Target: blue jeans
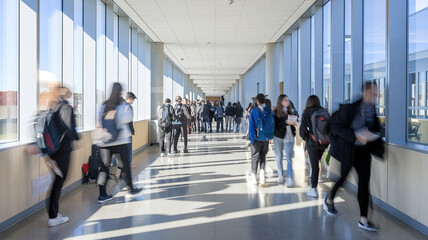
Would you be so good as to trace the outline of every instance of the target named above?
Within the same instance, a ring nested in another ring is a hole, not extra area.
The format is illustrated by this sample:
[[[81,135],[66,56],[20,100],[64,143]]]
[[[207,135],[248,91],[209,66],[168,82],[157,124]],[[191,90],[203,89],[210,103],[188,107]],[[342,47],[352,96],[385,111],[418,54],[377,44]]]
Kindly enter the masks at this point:
[[[283,178],[283,154],[285,149],[285,154],[287,162],[287,177],[289,178],[293,178],[292,167],[292,159],[294,155],[294,149],[293,151],[294,143],[295,142],[285,142],[284,139],[278,138],[279,137],[274,137],[274,146],[275,152],[278,171],[278,176],[279,178]]]

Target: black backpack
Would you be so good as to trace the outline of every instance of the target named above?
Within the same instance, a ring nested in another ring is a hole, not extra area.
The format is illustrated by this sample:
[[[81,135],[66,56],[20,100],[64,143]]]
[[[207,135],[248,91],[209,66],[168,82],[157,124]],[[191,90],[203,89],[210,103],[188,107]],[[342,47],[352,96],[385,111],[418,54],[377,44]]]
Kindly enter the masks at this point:
[[[56,110],[49,110],[39,111],[36,116],[34,123],[34,129],[36,138],[36,142],[39,149],[42,153],[51,156],[55,154],[60,148],[62,144],[62,141],[65,135],[65,133],[61,125],[61,120],[59,114],[60,109],[64,105],[60,105]]]
[[[177,104],[175,107],[175,114],[177,119],[181,121],[182,119],[183,121],[183,107],[185,107],[181,104]]]
[[[89,174],[88,172],[89,179],[97,179],[99,171],[100,166],[101,168],[102,161],[99,148],[97,145],[93,144],[92,147],[92,153],[88,160],[89,166]]]
[[[330,115],[324,108],[314,111],[311,116],[312,129],[311,138],[320,145],[328,145],[330,142],[329,138],[330,122]]]
[[[167,128],[172,125],[172,118],[170,113],[170,109],[168,109],[172,106],[168,105],[164,105],[159,109],[158,114],[159,126],[162,130],[163,129]]]

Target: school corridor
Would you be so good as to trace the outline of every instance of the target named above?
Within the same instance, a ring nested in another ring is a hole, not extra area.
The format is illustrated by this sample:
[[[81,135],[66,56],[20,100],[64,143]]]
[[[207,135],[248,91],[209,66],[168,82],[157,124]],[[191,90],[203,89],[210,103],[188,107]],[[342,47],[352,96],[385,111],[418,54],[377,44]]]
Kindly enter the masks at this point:
[[[277,183],[275,158],[271,148],[266,169],[267,181],[267,188],[247,184],[247,176],[250,169],[250,152],[240,134],[230,133],[214,133],[212,134],[193,134],[189,136],[189,153],[170,157],[159,157],[159,146],[153,146],[134,155],[136,167],[133,171],[135,184],[144,189],[142,195],[132,199],[126,197],[126,189],[122,180],[117,184],[111,180],[109,187],[115,199],[103,205],[97,204],[98,190],[95,184],[83,185],[64,196],[60,205],[62,214],[70,217],[70,222],[53,228],[46,228],[47,215],[44,209],[40,211],[0,234],[0,239],[60,239],[73,240],[96,239],[185,239],[189,240],[268,239],[398,239],[426,239],[426,237],[400,220],[376,206],[369,213],[380,229],[375,233],[365,231],[358,228],[358,205],[355,192],[341,189],[335,204],[339,212],[338,216],[328,216],[322,208],[324,193],[332,186],[332,182],[327,176],[326,168],[323,166],[322,179],[319,188],[320,197],[316,199],[307,196],[309,167],[304,157],[302,146],[295,145],[296,156],[294,160],[295,187],[289,188]]]

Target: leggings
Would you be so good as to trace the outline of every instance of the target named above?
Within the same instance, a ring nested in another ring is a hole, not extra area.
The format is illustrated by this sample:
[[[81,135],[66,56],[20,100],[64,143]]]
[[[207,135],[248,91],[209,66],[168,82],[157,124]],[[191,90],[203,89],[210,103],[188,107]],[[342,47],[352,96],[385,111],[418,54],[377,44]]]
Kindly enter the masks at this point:
[[[334,186],[331,192],[329,197],[333,200],[339,188],[344,182],[346,180],[347,176],[352,168],[353,167],[355,168],[358,176],[358,192],[357,196],[360,208],[360,216],[367,217],[368,212],[369,200],[370,193],[369,192],[369,185],[371,170],[371,156],[369,150],[365,147],[356,147],[354,156],[354,160],[352,164],[348,161],[341,161],[341,176]]]
[[[323,149],[308,149],[308,153],[311,164],[311,184],[312,188],[316,188],[318,184],[319,172],[319,163],[325,150]]]

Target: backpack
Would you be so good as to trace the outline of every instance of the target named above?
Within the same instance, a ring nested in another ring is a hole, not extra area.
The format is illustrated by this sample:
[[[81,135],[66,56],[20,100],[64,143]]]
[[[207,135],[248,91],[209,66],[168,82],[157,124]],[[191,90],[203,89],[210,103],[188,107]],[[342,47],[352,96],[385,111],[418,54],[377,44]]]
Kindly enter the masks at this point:
[[[313,140],[319,144],[320,145],[328,145],[330,142],[328,135],[329,135],[330,117],[329,113],[324,109],[320,109],[315,111],[314,111],[311,116],[312,130],[311,136]]]
[[[92,147],[92,151],[91,155],[88,159],[88,161],[89,167],[87,176],[88,174],[89,179],[97,179],[99,171],[100,166],[101,168],[102,159],[101,159],[99,147],[97,145],[93,144]]]
[[[104,113],[103,113],[101,122],[102,124],[102,128],[108,130],[106,131],[110,134],[109,138],[103,140],[104,143],[108,143],[113,142],[117,139],[119,135],[120,129],[117,128],[116,119],[117,113],[116,106],[110,105],[105,105]]]
[[[177,104],[175,107],[175,114],[177,119],[182,120],[183,116],[183,105],[181,104]]]
[[[51,156],[57,152],[61,146],[65,133],[62,129],[59,114],[60,108],[61,110],[62,104],[56,111],[50,110],[39,111],[36,116],[34,124],[34,128],[36,139],[36,143],[40,151],[44,154]]]
[[[169,110],[170,106],[168,105],[161,105],[163,106],[159,109],[158,113],[159,127],[162,129],[164,129],[170,126],[171,126],[172,123],[170,115],[170,111]]]
[[[224,115],[224,111],[222,106],[218,106],[220,107],[217,107],[216,113],[217,117],[222,118]]]
[[[258,121],[257,132],[257,139],[259,139],[263,141],[268,141],[272,139],[273,139],[274,135],[275,125],[275,121],[274,116],[271,111],[262,111],[258,108],[257,107],[257,111],[259,111],[261,117],[260,117]]]

